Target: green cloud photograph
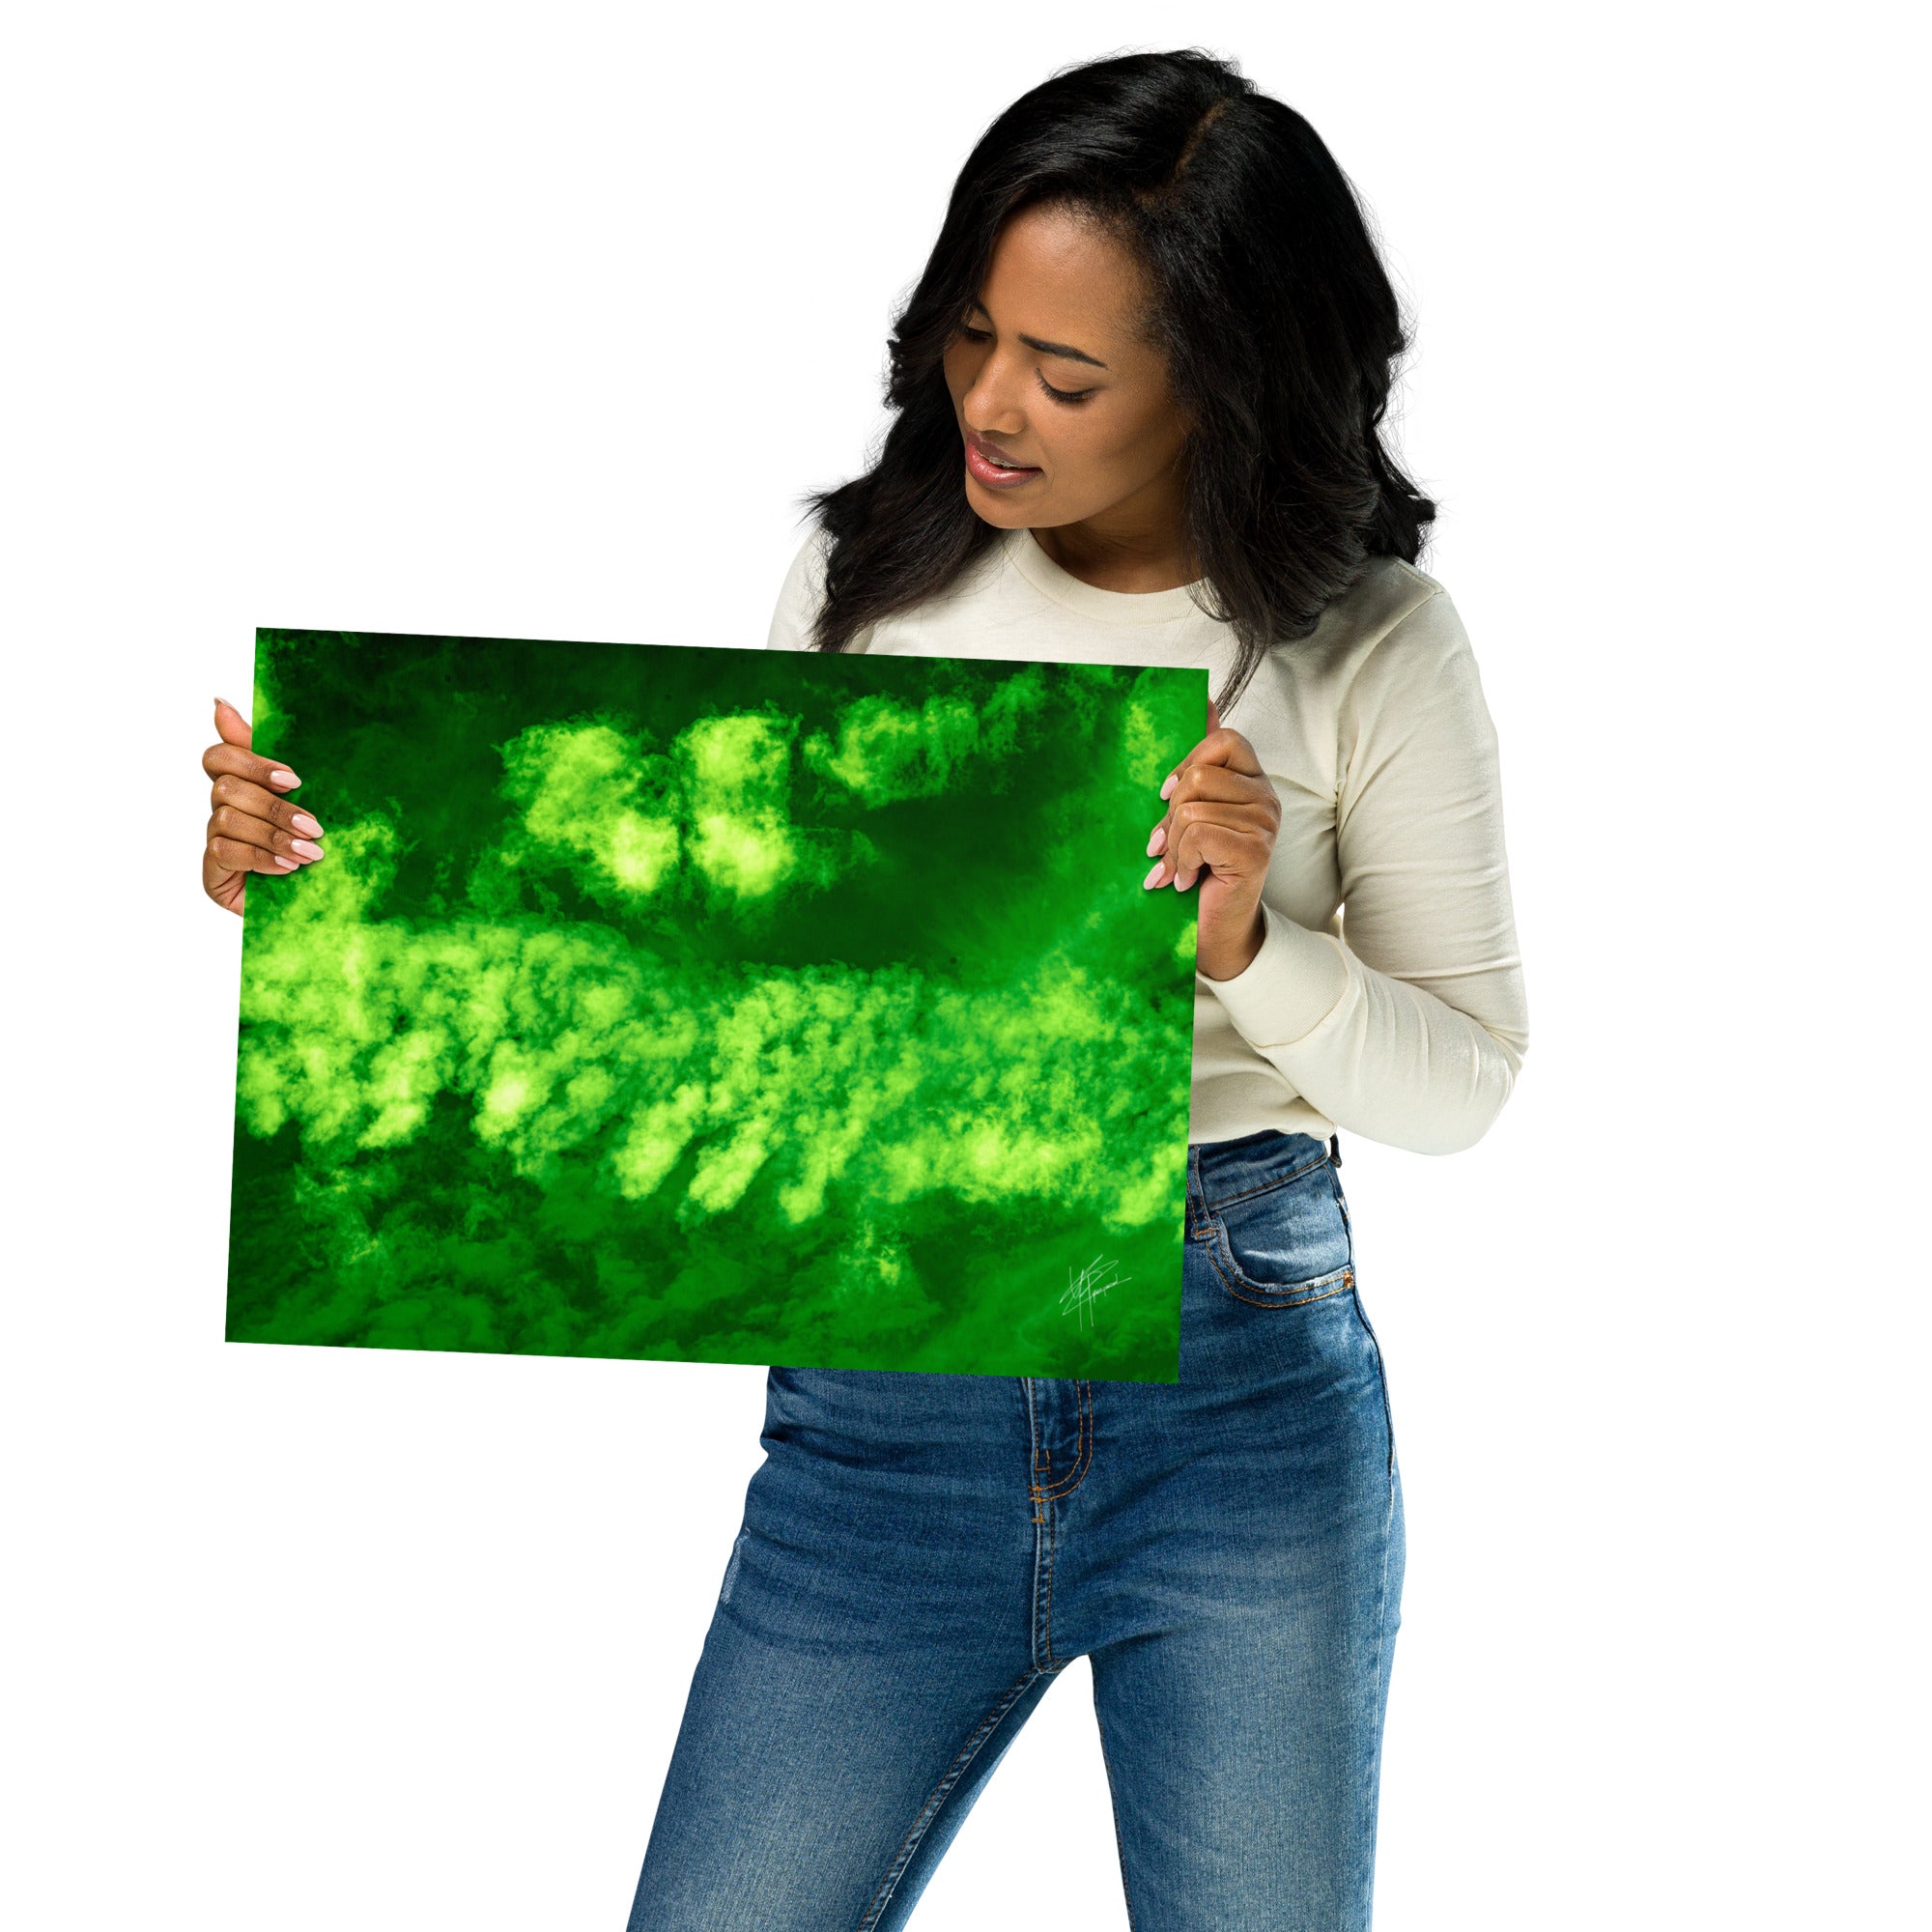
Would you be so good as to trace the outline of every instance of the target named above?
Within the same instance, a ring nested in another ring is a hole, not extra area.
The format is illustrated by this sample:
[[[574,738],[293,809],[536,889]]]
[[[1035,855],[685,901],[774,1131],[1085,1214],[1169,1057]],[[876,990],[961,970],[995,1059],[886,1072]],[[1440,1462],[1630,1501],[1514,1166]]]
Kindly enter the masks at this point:
[[[254,744],[303,775],[298,802],[325,825],[325,860],[249,886],[244,922],[226,1337],[227,1341],[1176,1381],[1194,1002],[1193,899],[1141,887],[1161,781],[1204,734],[1206,670],[267,629],[257,632]]]

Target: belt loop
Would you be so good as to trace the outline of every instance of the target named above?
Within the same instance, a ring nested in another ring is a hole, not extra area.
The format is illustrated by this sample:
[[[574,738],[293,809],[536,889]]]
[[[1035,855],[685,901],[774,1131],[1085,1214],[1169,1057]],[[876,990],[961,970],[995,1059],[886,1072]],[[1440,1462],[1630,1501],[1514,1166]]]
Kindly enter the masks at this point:
[[[1339,1168],[1342,1162],[1339,1145],[1339,1135],[1332,1132],[1329,1141],[1329,1155],[1331,1162],[1335,1167]]]

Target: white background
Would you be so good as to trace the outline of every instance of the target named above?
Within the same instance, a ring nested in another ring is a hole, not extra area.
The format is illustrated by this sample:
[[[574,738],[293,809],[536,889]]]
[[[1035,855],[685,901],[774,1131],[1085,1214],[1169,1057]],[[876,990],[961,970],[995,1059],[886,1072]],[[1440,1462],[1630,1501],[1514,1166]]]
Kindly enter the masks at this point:
[[[1342,1136],[1364,1290],[1388,1357],[1411,1542],[1386,1745],[1377,1906],[1379,1929],[1899,1925],[1924,1889],[1907,1835],[1923,1826],[1922,1378],[1923,852],[1913,755],[1923,738],[1924,321],[1905,10],[1432,5],[689,10],[333,5],[17,8],[2,52],[10,1184],[4,1378],[5,1852],[0,1915],[13,1927],[619,1929],[759,1442],[760,1369],[236,1346],[221,1341],[240,925],[199,892],[212,695],[246,699],[256,624],[730,644],[761,643],[805,490],[855,473],[876,430],[888,316],[923,263],[954,174],[986,121],[1057,66],[1122,48],[1206,44],[1309,116],[1370,203],[1419,332],[1399,426],[1407,465],[1443,506],[1426,565],[1457,597],[1497,725],[1533,1041],[1517,1094],[1480,1147],[1434,1159]],[[1085,1664],[1034,1716],[927,1889],[918,1925],[1126,1925]]]

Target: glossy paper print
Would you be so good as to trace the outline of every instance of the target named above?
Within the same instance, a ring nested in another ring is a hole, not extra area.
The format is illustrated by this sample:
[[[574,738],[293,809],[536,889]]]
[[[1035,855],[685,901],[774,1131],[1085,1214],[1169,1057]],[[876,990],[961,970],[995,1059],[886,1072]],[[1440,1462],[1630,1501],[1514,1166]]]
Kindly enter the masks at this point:
[[[297,800],[324,823],[327,858],[287,878],[252,877],[245,916],[227,1339],[236,1341],[1175,1381],[1177,1376],[1193,1016],[1193,895],[1142,889],[1160,782],[1204,734],[1207,671],[264,629],[258,636],[254,743],[304,776]]]

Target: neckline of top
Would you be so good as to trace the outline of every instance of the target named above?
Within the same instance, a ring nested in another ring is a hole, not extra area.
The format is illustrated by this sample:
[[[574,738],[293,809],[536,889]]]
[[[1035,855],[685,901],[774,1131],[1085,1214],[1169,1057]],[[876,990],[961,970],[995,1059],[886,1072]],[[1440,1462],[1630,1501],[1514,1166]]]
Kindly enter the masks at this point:
[[[1208,582],[1204,577],[1193,583],[1151,592],[1123,592],[1095,587],[1066,571],[1048,554],[1029,526],[1019,526],[1008,533],[1007,554],[1019,573],[1040,592],[1068,609],[1100,621],[1122,624],[1151,624],[1203,613],[1191,591]]]

